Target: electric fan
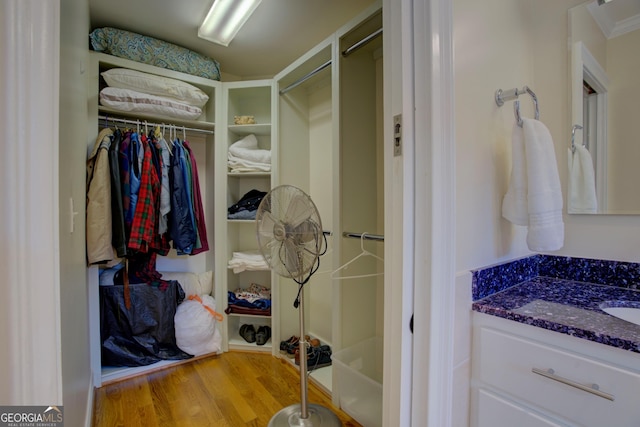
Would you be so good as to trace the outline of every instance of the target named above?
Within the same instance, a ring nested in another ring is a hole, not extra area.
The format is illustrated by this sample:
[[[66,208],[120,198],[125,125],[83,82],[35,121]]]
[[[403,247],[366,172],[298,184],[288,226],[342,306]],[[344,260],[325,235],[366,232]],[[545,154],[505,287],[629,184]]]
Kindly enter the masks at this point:
[[[299,188],[289,185],[282,185],[274,188],[261,201],[256,214],[257,238],[260,251],[271,269],[280,276],[293,279],[299,286],[297,296],[294,305],[299,311],[300,332],[299,336],[300,372],[300,392],[301,402],[284,408],[274,415],[268,426],[340,426],[341,422],[335,414],[327,408],[316,404],[307,404],[307,364],[304,319],[304,305],[302,288],[309,280],[318,267],[323,248],[324,235],[318,210],[309,196]]]

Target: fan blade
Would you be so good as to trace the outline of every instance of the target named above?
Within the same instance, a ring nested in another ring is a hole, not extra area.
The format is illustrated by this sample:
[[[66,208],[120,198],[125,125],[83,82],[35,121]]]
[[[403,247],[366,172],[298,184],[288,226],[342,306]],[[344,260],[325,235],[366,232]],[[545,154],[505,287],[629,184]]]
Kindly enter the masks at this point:
[[[301,278],[305,273],[304,268],[303,255],[301,251],[302,247],[296,244],[293,239],[286,239],[283,243],[282,249],[284,252],[282,256],[287,270],[292,277]]]
[[[297,228],[301,224],[306,220],[313,216],[316,210],[314,205],[306,195],[294,195],[288,206],[283,220],[293,229]]]
[[[282,243],[275,240],[270,240],[264,244],[261,248],[263,256],[270,267],[275,269],[279,262],[279,253]]]
[[[274,228],[277,222],[280,222],[268,211],[263,211],[263,215],[258,220],[258,229],[259,237],[263,237],[266,239],[274,239]]]

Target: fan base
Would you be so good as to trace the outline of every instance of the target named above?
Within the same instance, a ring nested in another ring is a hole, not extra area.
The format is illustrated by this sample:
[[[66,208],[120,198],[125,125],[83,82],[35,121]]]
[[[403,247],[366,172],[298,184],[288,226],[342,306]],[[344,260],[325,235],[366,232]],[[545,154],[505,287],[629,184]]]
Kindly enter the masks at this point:
[[[268,425],[270,427],[292,427],[343,426],[338,417],[328,408],[315,404],[308,404],[308,417],[305,419],[300,418],[301,414],[301,404],[296,404],[283,408],[272,417]]]

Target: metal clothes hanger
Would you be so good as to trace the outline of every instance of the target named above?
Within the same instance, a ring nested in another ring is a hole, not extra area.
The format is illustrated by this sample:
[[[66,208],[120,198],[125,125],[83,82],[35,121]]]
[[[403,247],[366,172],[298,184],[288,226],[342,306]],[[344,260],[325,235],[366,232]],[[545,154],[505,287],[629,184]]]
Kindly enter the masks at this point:
[[[346,269],[352,264],[361,258],[369,256],[374,258],[384,263],[384,259],[365,249],[364,244],[365,237],[367,233],[363,232],[361,235],[361,252],[356,256],[331,273],[331,277],[337,280],[353,279],[380,276],[385,273],[375,273],[358,275],[346,276],[341,276],[337,274],[341,271]]]

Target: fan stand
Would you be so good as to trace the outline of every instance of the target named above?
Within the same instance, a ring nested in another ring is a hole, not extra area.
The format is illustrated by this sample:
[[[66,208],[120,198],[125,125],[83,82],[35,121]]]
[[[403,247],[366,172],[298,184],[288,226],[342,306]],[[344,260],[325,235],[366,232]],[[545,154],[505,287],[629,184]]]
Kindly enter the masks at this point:
[[[300,391],[301,403],[291,405],[280,410],[272,417],[268,425],[270,427],[276,427],[287,426],[291,427],[304,426],[343,426],[338,417],[329,409],[323,406],[316,404],[308,404],[307,394],[308,388],[307,380],[308,376],[307,367],[307,343],[304,338],[305,334],[304,311],[304,292],[300,292],[298,309],[299,313],[300,335],[299,345]]]

